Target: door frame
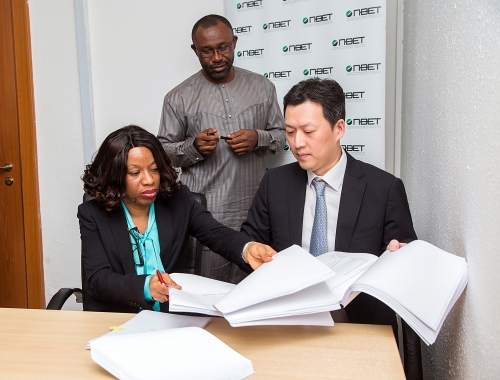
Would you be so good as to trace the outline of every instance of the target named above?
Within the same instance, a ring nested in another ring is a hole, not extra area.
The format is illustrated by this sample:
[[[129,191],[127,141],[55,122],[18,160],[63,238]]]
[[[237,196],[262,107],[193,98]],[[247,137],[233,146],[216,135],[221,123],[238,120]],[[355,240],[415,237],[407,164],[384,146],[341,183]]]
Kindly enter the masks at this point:
[[[16,77],[17,101],[18,108],[19,146],[21,159],[23,211],[26,269],[27,308],[45,308],[45,300],[42,243],[39,196],[36,135],[31,48],[28,3],[24,0],[10,0],[12,12]]]

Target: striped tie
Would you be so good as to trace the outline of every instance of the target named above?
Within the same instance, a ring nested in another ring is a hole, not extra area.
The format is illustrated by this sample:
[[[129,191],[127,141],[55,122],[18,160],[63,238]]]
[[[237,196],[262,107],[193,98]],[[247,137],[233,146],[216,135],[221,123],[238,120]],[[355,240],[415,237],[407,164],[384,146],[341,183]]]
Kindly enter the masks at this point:
[[[310,253],[314,256],[318,256],[328,251],[327,228],[327,212],[326,203],[324,195],[326,183],[320,178],[316,177],[312,183],[316,191],[316,202],[315,213],[310,244]]]

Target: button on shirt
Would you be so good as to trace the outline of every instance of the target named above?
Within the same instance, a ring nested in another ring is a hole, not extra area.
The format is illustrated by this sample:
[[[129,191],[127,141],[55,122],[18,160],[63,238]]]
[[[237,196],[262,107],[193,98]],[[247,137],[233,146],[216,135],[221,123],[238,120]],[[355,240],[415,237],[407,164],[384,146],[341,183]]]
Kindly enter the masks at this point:
[[[316,204],[316,192],[312,182],[314,178],[319,177],[326,182],[325,193],[325,197],[327,209],[328,227],[328,251],[335,251],[335,241],[338,215],[342,186],[347,163],[347,157],[342,148],[342,155],[338,163],[323,176],[319,176],[311,171],[307,171],[308,178],[304,208],[302,235],[302,248],[309,251]]]

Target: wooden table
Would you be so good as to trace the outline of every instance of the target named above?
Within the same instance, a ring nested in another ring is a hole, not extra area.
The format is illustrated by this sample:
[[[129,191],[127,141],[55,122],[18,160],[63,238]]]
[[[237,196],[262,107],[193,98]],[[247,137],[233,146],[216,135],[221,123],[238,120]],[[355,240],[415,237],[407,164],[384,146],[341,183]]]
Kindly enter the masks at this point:
[[[214,318],[206,329],[244,356],[252,360],[255,372],[250,379],[404,379],[404,373],[391,327],[387,326],[347,324],[338,323],[333,327],[291,326],[260,326],[233,328],[222,318]],[[90,351],[85,349],[87,341],[108,332],[110,326],[122,324],[134,316],[130,314],[18,309],[0,309],[0,378],[74,379],[103,378],[113,377],[91,360]]]

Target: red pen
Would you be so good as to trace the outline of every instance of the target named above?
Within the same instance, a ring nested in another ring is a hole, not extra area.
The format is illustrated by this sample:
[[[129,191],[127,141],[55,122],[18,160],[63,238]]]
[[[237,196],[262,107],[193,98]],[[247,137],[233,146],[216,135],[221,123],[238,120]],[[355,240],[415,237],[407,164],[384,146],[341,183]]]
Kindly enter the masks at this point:
[[[169,288],[170,288],[165,282],[160,271],[157,268],[156,273],[161,284],[162,284],[168,287]],[[169,300],[169,296],[167,295],[166,294],[167,301]]]

